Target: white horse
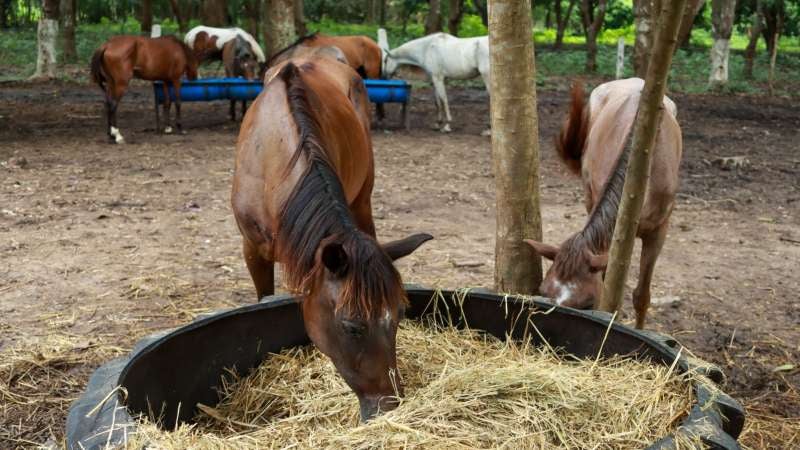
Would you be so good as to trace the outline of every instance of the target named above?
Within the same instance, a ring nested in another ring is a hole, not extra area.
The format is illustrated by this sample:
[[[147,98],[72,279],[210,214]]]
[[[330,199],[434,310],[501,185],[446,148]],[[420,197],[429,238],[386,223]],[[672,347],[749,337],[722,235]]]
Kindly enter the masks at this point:
[[[489,51],[488,36],[469,38],[458,38],[446,33],[436,33],[406,43],[390,51],[385,41],[382,46],[384,60],[382,65],[385,78],[391,78],[400,65],[413,65],[421,68],[429,75],[434,87],[438,118],[438,124],[443,132],[450,132],[451,116],[445,86],[445,78],[468,79],[481,75],[488,93],[490,91],[489,74]],[[442,118],[443,112],[445,120],[442,126]]]
[[[231,40],[236,38],[237,34],[248,42],[252,48],[259,63],[266,63],[265,54],[254,37],[243,29],[237,27],[229,28],[219,28],[204,26],[198,26],[191,29],[184,38],[184,42],[192,49],[195,50],[195,41],[201,33],[206,33],[202,37],[210,43],[214,45],[216,49],[220,54],[225,44]]]

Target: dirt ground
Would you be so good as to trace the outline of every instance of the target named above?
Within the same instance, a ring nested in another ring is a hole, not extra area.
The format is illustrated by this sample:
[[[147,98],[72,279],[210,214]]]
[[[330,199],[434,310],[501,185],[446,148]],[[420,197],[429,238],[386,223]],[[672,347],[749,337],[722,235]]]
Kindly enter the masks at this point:
[[[62,442],[66,409],[83,388],[91,371],[104,361],[129,349],[141,336],[189,321],[200,312],[252,303],[256,298],[240,253],[240,239],[228,204],[237,125],[228,121],[226,103],[184,104],[185,136],[154,135],[150,87],[140,83],[123,100],[119,122],[128,145],[107,145],[99,91],[86,85],[51,83],[0,85],[0,365],[0,449]],[[788,100],[747,97],[674,95],[685,139],[681,189],[669,236],[656,270],[648,327],[674,335],[694,353],[721,366],[729,378],[725,390],[746,405],[749,423],[741,440],[749,448],[797,448],[800,444],[800,276],[800,110]],[[412,130],[374,129],[377,177],[373,203],[379,236],[387,240],[422,230],[436,238],[398,265],[405,281],[446,288],[493,285],[494,196],[489,139],[479,135],[488,123],[488,97],[481,89],[453,88],[449,92],[455,132],[446,136],[428,128],[435,118],[430,90],[417,90],[411,110]],[[541,192],[546,241],[556,244],[581,227],[586,217],[580,185],[556,160],[551,143],[567,105],[565,91],[538,92],[542,149]],[[739,156],[746,160],[741,167],[727,167],[718,158]],[[398,118],[399,106],[389,106],[390,124]],[[630,304],[626,304],[627,322],[632,320]],[[636,266],[628,286],[634,286]]]

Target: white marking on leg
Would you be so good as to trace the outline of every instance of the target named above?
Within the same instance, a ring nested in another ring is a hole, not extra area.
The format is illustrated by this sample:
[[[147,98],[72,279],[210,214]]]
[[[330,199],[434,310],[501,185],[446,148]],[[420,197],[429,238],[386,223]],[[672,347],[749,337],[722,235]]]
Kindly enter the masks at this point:
[[[166,134],[170,134],[174,131],[173,130],[171,126],[167,126],[164,130],[164,133]]]
[[[110,129],[110,133],[114,138],[116,143],[119,144],[124,144],[125,142],[123,137],[120,132],[118,128],[112,126]]]

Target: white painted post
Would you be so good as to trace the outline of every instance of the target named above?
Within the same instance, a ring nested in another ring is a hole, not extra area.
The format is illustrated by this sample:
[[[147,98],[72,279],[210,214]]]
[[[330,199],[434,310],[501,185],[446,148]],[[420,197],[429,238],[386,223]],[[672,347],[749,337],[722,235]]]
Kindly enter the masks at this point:
[[[617,48],[616,69],[616,79],[622,78],[624,66],[625,41],[623,37],[619,37]]]
[[[385,51],[389,51],[389,46],[387,32],[384,28],[379,28],[377,34],[378,32],[378,44],[381,49]]]
[[[151,28],[151,38],[157,38],[161,36],[161,26],[157,24],[153,24]]]

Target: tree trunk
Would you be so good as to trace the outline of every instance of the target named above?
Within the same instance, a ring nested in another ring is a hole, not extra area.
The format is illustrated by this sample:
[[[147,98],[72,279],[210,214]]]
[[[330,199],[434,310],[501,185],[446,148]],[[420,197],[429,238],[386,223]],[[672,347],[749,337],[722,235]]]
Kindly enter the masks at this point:
[[[749,41],[745,51],[744,57],[745,59],[743,72],[746,79],[753,79],[753,68],[755,55],[756,55],[758,39],[761,34],[763,25],[763,4],[762,0],[756,0],[756,12],[753,14],[751,27],[749,31]]]
[[[440,0],[429,0],[429,11],[425,23],[425,34],[427,35],[442,31],[441,16],[441,4]]]
[[[552,0],[546,3],[545,9],[546,7],[545,24],[545,29],[553,29],[552,19],[554,4],[559,2],[559,0]]]
[[[709,87],[712,89],[720,89],[726,85],[728,81],[728,63],[730,50],[729,47],[732,31],[735,13],[735,0],[712,0],[712,34],[714,41],[711,50],[711,68],[709,78]]]
[[[150,35],[152,28],[153,15],[152,10],[152,0],[142,0],[141,3],[140,15],[141,33],[143,34]]]
[[[585,68],[586,72],[592,73],[596,71],[597,37],[602,28],[606,7],[606,0],[582,0],[582,19],[584,31],[586,39],[586,61]]]
[[[488,28],[488,15],[487,0],[473,0],[473,3],[477,12],[481,19],[483,24]]]
[[[77,52],[75,38],[76,12],[77,0],[60,0],[61,14],[61,22],[62,62],[67,63],[72,63],[77,61]]]
[[[260,35],[260,13],[261,0],[245,0],[243,3],[244,11],[246,18],[246,26],[248,33],[255,37]]]
[[[554,10],[556,18],[556,36],[554,45],[554,49],[558,50],[562,48],[564,35],[570,19],[576,0],[569,0],[569,4],[567,9],[566,14],[562,14],[561,0],[554,0]]]
[[[378,0],[379,2],[379,25],[384,26],[385,26],[386,22],[386,14],[387,0]]]
[[[12,10],[11,5],[11,0],[0,0],[0,28],[5,29],[9,28],[9,23],[8,18],[9,14]]]
[[[634,8],[635,40],[633,54],[633,60],[634,72],[637,77],[642,78],[646,75],[649,56],[649,51],[652,45],[653,37],[653,0],[634,0]]]
[[[304,0],[294,0],[294,21],[295,33],[300,36],[303,36],[307,34],[307,30],[304,9]]]
[[[783,0],[774,0],[763,5],[764,28],[762,28],[762,32],[766,45],[768,54],[772,55],[773,45],[775,41],[775,36],[780,32],[781,25],[783,21],[784,9]]]
[[[30,78],[38,80],[55,78],[57,60],[56,47],[58,36],[58,32],[59,0],[43,0],[42,5],[42,14],[39,20],[37,36],[37,64],[35,74]]]
[[[609,312],[618,311],[621,307],[624,290],[642,207],[649,177],[651,150],[654,146],[662,112],[662,105],[667,79],[673,56],[682,13],[686,0],[662,1],[657,28],[644,85],[640,98],[637,116],[634,126],[631,146],[630,161],[627,167],[625,181],[609,255],[609,262],[604,280],[604,290],[599,309]]]
[[[542,236],[539,197],[539,155],[538,122],[536,104],[534,47],[531,37],[532,22],[530,12],[531,0],[490,0],[489,17],[492,150],[496,189],[495,289],[499,292],[530,294],[536,293],[542,278],[541,259],[524,244],[523,239],[538,239]]]
[[[186,33],[188,30],[188,15],[180,6],[178,0],[170,0],[170,6],[173,14],[179,26],[179,31],[182,33]]]
[[[463,4],[464,0],[449,0],[449,8],[448,29],[450,34],[457,36],[461,20],[463,16]]]
[[[705,4],[705,0],[688,0],[685,7],[678,36],[678,46],[688,46],[690,40],[694,22],[696,17]]]
[[[205,0],[202,2],[201,17],[204,25],[215,27],[222,27],[227,25],[227,0]]]
[[[271,57],[279,51],[291,44],[295,40],[296,36],[294,25],[294,0],[265,0],[264,15],[265,39],[267,58]]]

